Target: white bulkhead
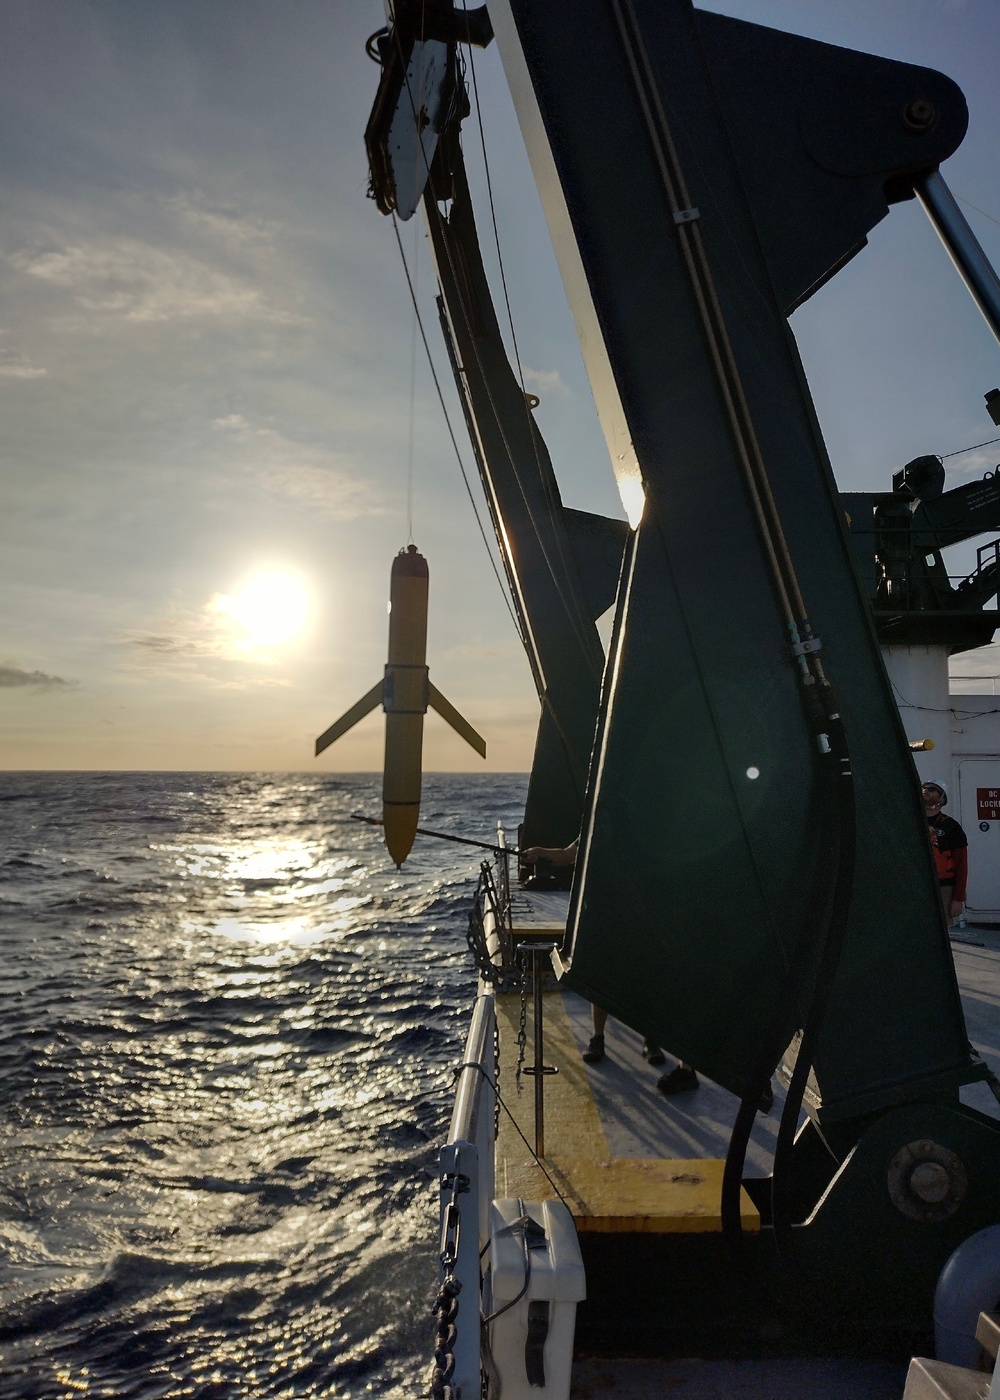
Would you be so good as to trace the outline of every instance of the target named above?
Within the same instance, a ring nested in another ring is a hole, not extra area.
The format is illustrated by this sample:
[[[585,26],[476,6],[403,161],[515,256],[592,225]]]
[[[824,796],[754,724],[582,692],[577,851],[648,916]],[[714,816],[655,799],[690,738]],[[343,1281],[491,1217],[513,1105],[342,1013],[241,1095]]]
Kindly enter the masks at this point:
[[[949,688],[949,654],[947,646],[900,645],[881,648],[906,734],[911,741],[931,739],[933,750],[913,753],[920,779],[934,779],[946,784],[949,797],[946,812],[961,823],[969,841],[969,873],[965,920],[973,924],[1000,925],[1000,694],[951,694]]]

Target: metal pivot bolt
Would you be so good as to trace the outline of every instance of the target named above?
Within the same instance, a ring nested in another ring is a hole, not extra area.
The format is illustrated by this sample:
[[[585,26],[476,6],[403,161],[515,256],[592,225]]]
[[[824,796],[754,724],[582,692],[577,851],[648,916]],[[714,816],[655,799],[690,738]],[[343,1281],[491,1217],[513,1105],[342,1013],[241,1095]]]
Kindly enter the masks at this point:
[[[934,104],[926,98],[918,98],[909,102],[904,109],[902,118],[904,127],[911,132],[922,133],[930,130],[936,122],[937,114]]]
[[[544,1076],[558,1073],[557,1067],[544,1065],[544,1039],[542,986],[543,966],[542,959],[549,960],[558,943],[553,941],[542,943],[523,943],[518,945],[518,953],[530,952],[532,960],[533,993],[534,1063],[524,1068],[523,1073],[534,1077],[535,1154],[540,1159],[545,1157],[544,1127]]]
[[[958,1209],[968,1190],[968,1177],[963,1163],[953,1151],[929,1139],[913,1141],[898,1150],[889,1163],[887,1174],[887,1187],[892,1204],[904,1215],[918,1222],[933,1223],[950,1218]]]
[[[937,1162],[928,1161],[918,1164],[912,1171],[909,1180],[909,1187],[914,1196],[928,1204],[936,1204],[945,1200],[951,1187],[950,1177],[946,1168]]]

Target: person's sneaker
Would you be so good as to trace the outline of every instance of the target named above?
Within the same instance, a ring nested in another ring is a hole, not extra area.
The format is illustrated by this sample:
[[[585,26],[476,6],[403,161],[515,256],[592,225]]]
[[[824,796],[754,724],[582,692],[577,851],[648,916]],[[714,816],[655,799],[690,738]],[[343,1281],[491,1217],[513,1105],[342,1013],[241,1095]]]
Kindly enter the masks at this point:
[[[593,1035],[590,1040],[587,1048],[582,1054],[582,1058],[585,1063],[592,1064],[601,1062],[605,1057],[605,1044],[603,1035]]]
[[[664,1064],[666,1058],[662,1049],[657,1045],[647,1039],[643,1039],[642,1054],[645,1060],[652,1066],[658,1066]]]
[[[679,1065],[671,1071],[659,1078],[656,1087],[662,1094],[669,1095],[693,1090],[699,1088],[699,1082],[696,1072],[691,1068]]]
[[[767,1087],[761,1095],[758,1106],[758,1111],[763,1114],[769,1114],[774,1105],[774,1094],[772,1085],[768,1083]]]

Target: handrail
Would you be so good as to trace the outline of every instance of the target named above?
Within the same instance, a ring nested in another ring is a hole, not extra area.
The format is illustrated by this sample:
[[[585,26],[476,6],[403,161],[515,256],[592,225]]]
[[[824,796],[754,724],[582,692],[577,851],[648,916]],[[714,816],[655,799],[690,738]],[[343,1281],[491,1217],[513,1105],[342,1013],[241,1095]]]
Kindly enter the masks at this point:
[[[448,1139],[440,1154],[440,1198],[441,1288],[435,1310],[438,1315],[436,1365],[449,1379],[435,1393],[478,1395],[481,1370],[481,1254],[488,1238],[490,1211],[495,1185],[494,1163],[496,1094],[495,999],[491,990],[477,996],[458,1080]]]
[[[509,875],[505,875],[505,858],[496,861],[496,869],[507,887],[506,895],[498,888],[493,866],[487,862],[482,862],[478,885],[469,917],[467,940],[481,978],[501,990],[509,990],[519,982],[520,973],[514,951],[511,909],[509,890]]]
[[[474,1067],[481,1066],[492,1080],[494,1009],[494,998],[491,993],[477,996],[456,1089],[456,1095],[448,1138],[449,1143],[464,1141],[475,1142],[479,1103],[484,1085],[483,1075]]]

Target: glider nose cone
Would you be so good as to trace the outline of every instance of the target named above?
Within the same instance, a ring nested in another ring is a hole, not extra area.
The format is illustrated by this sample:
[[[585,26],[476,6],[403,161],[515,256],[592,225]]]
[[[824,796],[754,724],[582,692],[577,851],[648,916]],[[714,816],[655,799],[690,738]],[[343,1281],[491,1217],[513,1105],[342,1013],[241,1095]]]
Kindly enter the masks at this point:
[[[419,801],[414,803],[386,803],[383,808],[384,830],[385,843],[391,858],[399,869],[409,854],[415,838],[419,817]]]

